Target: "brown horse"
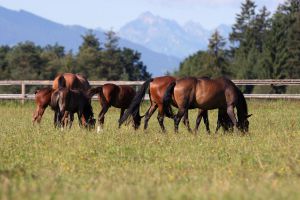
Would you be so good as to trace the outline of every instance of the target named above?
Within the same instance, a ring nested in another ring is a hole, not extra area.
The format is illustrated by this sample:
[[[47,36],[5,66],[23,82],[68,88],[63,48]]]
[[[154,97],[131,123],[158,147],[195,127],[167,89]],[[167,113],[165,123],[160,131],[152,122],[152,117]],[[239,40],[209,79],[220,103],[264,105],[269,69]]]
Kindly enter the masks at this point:
[[[37,106],[35,111],[33,115],[32,121],[33,123],[35,122],[40,123],[40,122],[45,110],[49,104],[49,103],[51,100],[51,96],[54,90],[55,89],[53,89],[49,87],[46,87],[35,91],[35,101]]]
[[[53,83],[52,88],[47,87],[45,88],[40,89],[35,92],[35,96],[36,108],[35,112],[33,114],[32,122],[35,123],[35,122],[40,123],[40,122],[45,110],[49,104],[51,100],[51,95],[55,90],[59,88],[59,79],[61,87],[64,87],[72,89],[80,89],[86,92],[89,88],[90,90],[90,85],[87,79],[83,76],[79,74],[64,73],[64,74],[59,75],[54,79]],[[59,78],[63,77],[63,79]]]
[[[91,104],[90,97],[86,95],[83,91],[79,90],[75,90],[66,88],[59,88],[52,93],[50,107],[51,105],[51,108],[55,109],[55,113],[56,119],[57,124],[65,126],[69,125],[69,128],[71,128],[73,120],[74,120],[74,113],[78,113],[78,118],[80,125],[83,125],[84,127],[93,128],[95,124],[95,120],[93,117],[93,112]],[[83,124],[81,120],[82,116],[83,116],[85,120]]]
[[[136,93],[134,89],[130,86],[127,86],[123,85],[119,86],[114,84],[106,84],[101,87],[94,88],[90,89],[89,94],[89,96],[94,96],[92,95],[98,94],[98,96],[99,102],[102,108],[98,116],[98,119],[99,125],[97,129],[98,133],[100,131],[100,127],[103,128],[104,121],[105,115],[108,110],[111,106],[121,109],[120,116],[121,117],[126,109],[128,108],[130,104]],[[138,128],[140,124],[141,118],[141,117],[138,112],[133,115],[134,127],[134,128]]]
[[[176,78],[171,76],[163,76],[161,77],[157,77],[149,80],[145,82],[137,93],[129,107],[122,117],[120,118],[119,123],[119,127],[131,116],[129,115],[135,114],[139,112],[139,108],[142,101],[148,88],[149,88],[149,92],[150,102],[151,103],[150,107],[146,113],[145,116],[144,130],[146,130],[148,126],[148,122],[151,117],[158,107],[158,114],[157,118],[161,128],[163,132],[165,132],[164,119],[163,101],[163,97],[168,87],[172,82],[176,81]],[[202,117],[204,118],[204,122],[206,126],[207,131],[209,132],[209,124],[208,120],[207,111],[198,110],[199,112],[196,123],[196,128],[198,128]],[[188,112],[186,112],[184,116],[184,120],[183,121],[190,132],[190,127],[188,117]]]
[[[163,102],[164,106],[164,110],[167,116],[174,117],[175,132],[178,132],[178,125],[183,115],[191,108],[199,108],[203,110],[219,109],[222,112],[226,112],[231,120],[233,125],[243,132],[248,132],[249,124],[248,118],[252,115],[248,115],[248,110],[245,98],[241,91],[237,87],[232,81],[223,77],[212,80],[213,79],[200,79],[192,77],[188,77],[172,82],[167,89],[164,98]],[[171,104],[175,102],[175,103],[178,108],[178,112],[175,116],[170,112],[171,108]],[[234,107],[237,111],[238,120],[235,118]]]

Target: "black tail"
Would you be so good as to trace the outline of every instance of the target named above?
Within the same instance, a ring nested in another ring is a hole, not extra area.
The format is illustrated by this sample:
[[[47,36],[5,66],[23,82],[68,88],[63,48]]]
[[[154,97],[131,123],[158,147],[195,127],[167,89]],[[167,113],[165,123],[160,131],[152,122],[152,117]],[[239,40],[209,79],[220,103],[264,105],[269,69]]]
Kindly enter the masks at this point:
[[[66,81],[63,75],[60,75],[59,79],[58,80],[58,87],[59,89],[67,87],[66,86]]]
[[[87,94],[89,98],[91,98],[96,94],[98,94],[101,99],[101,100],[106,101],[105,96],[104,96],[102,87],[95,87],[97,88],[92,88],[88,90]]]
[[[174,82],[171,83],[168,87],[163,98],[163,109],[166,116],[170,118],[174,118],[174,115],[171,107],[172,97],[174,90],[174,88],[176,84],[175,80]]]
[[[152,78],[148,80],[141,86],[140,90],[139,90],[136,94],[131,103],[126,111],[122,116],[119,121],[119,126],[121,126],[128,118],[131,114],[134,118],[137,117],[141,118],[142,117],[136,115],[139,115],[139,108],[142,101],[148,88],[150,84],[153,80]]]

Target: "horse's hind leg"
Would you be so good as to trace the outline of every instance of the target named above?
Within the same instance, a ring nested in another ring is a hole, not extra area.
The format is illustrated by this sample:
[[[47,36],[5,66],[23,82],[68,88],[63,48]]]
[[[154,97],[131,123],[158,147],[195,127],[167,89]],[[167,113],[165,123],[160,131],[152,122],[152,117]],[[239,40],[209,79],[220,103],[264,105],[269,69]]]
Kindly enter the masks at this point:
[[[164,124],[164,114],[162,105],[159,105],[158,108],[159,109],[158,112],[157,118],[162,131],[165,132],[166,132],[166,130]]]
[[[184,124],[187,128],[189,132],[192,132],[192,128],[191,130],[189,120],[188,111],[184,114],[183,118],[183,122]]]
[[[37,107],[37,108],[33,115],[33,120],[32,118],[33,125],[36,121],[38,124],[41,122],[41,119],[43,115],[46,108],[38,106]]]
[[[104,122],[105,115],[109,108],[109,106],[105,105],[103,105],[102,108],[101,112],[99,113],[98,118],[99,126],[97,128],[97,132],[101,132],[100,131],[102,128],[103,130]]]
[[[148,110],[145,115],[144,126],[144,130],[146,130],[148,126],[148,122],[153,114],[156,110],[157,109],[157,105],[155,104],[151,104],[150,108]]]
[[[122,108],[121,107],[119,122],[120,120],[123,115],[125,111],[125,110],[126,109]],[[121,126],[120,123],[118,128],[122,127]]]
[[[187,109],[185,108],[179,108],[178,112],[175,116],[174,119],[175,133],[178,133],[178,127],[182,117],[184,116],[185,112],[187,112]]]

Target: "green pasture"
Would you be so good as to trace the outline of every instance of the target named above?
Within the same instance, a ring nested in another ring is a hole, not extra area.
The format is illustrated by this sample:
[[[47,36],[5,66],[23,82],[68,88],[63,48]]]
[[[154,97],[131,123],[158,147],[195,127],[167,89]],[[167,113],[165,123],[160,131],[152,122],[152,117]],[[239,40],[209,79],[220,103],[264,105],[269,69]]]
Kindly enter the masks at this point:
[[[40,126],[32,126],[31,118],[34,107],[33,102],[28,102],[24,105],[14,102],[1,101],[0,106],[0,199],[152,199],[281,199],[300,199],[300,101],[248,101],[250,111],[253,115],[250,119],[250,133],[244,136],[237,132],[230,134],[223,133],[207,135],[202,122],[199,134],[195,135],[186,131],[185,127],[181,124],[178,135],[173,133],[173,121],[165,119],[167,134],[161,133],[156,117],[156,112],[150,121],[149,128],[146,132],[142,130],[134,131],[131,126],[125,126],[118,130],[117,122],[119,115],[119,109],[110,109],[106,117],[104,130],[100,133],[80,129],[76,119],[71,130],[60,130],[54,129],[52,121],[52,111],[48,108]],[[210,111],[209,116],[212,131],[216,125],[216,111]],[[194,127],[197,111],[190,111],[190,122]],[[93,105],[96,117],[101,109],[95,101]],[[146,111],[148,104],[142,107],[142,113]]]

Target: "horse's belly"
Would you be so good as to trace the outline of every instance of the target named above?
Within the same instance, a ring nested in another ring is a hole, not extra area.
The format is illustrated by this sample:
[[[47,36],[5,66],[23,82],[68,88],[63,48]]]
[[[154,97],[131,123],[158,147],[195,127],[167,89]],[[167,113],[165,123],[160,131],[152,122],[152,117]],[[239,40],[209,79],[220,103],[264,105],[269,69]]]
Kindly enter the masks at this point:
[[[197,102],[195,106],[196,107],[197,107],[204,110],[210,110],[215,109],[222,108],[226,107],[226,101],[224,97],[220,96],[215,96],[211,98],[200,98]]]

